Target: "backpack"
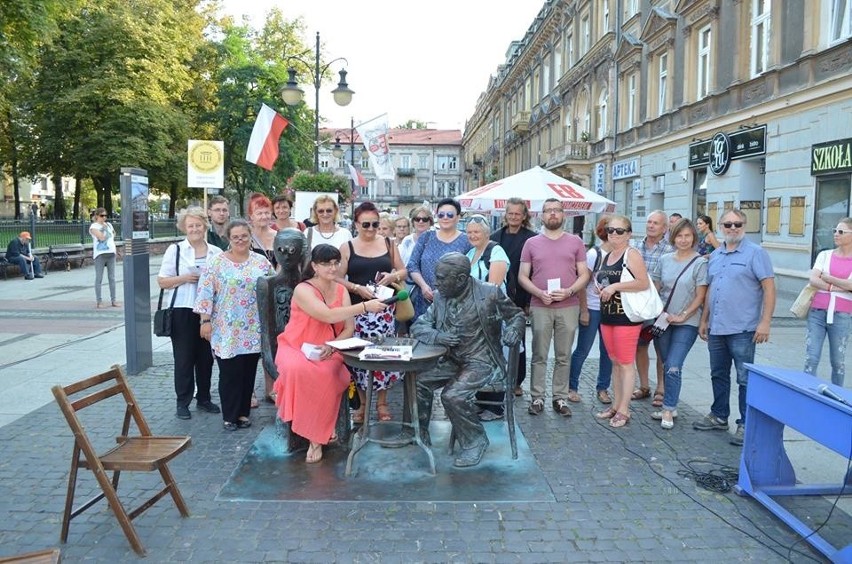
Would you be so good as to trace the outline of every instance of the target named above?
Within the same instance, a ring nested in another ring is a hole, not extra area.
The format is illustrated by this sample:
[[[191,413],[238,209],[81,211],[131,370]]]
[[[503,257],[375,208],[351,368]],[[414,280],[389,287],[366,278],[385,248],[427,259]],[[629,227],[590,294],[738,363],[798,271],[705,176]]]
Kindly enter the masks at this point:
[[[594,266],[592,270],[593,273],[597,271],[598,271],[602,262],[602,253],[600,247],[595,245],[594,247],[593,247],[596,252],[596,257]]]
[[[479,260],[483,262],[485,265],[486,272],[490,270],[490,261],[492,249],[498,244],[493,241],[489,241],[481,256]]]

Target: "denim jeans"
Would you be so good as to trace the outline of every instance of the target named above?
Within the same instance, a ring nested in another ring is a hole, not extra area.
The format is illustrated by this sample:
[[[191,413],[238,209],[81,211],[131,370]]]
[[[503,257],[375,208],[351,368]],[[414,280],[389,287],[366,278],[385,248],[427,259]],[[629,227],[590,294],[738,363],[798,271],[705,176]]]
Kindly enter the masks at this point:
[[[710,412],[719,419],[727,421],[730,414],[730,370],[733,362],[737,375],[737,383],[739,387],[738,402],[740,417],[736,422],[744,425],[746,406],[747,373],[743,363],[752,363],[754,359],[755,347],[753,331],[727,335],[709,335],[708,340],[708,346],[711,374],[711,380],[714,400]]]
[[[824,341],[827,334],[829,343],[829,356],[831,367],[831,379],[833,384],[843,387],[845,376],[845,359],[846,347],[850,329],[852,325],[852,314],[835,311],[832,325],[826,322],[827,310],[811,309],[807,319],[806,356],[804,372],[815,375],[819,364]]]
[[[599,331],[601,316],[600,310],[589,309],[589,325],[579,324],[577,342],[576,346],[571,358],[571,367],[569,379],[569,390],[578,390],[580,374],[584,363],[593,345],[596,336],[599,337],[599,351],[600,357],[598,375],[596,387],[597,391],[608,389],[611,383],[612,363],[603,342],[603,338],[599,336]]]
[[[697,337],[697,327],[689,325],[670,325],[663,335],[655,339],[664,363],[665,388],[662,409],[667,410],[675,410],[678,404],[682,381],[682,372],[683,364]]]

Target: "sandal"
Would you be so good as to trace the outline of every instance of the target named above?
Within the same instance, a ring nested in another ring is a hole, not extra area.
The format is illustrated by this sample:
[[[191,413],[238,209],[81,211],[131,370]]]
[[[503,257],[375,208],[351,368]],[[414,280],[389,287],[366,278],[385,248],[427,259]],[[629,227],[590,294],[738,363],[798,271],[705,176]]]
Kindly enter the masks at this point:
[[[310,464],[318,462],[322,460],[323,455],[322,448],[321,444],[311,442],[308,448],[306,456],[306,463]]]
[[[649,387],[641,387],[634,390],[632,394],[631,399],[636,400],[644,399],[650,397],[651,393]]]
[[[659,392],[655,392],[654,397],[652,403],[652,407],[658,408],[662,408],[664,398],[664,394]]]
[[[259,403],[255,394],[254,392],[251,397],[250,404],[250,408],[254,409],[259,407]]]
[[[388,404],[384,403],[385,404],[377,404],[377,408],[378,418],[379,421],[384,422],[391,421],[392,417],[389,409]]]
[[[610,419],[609,426],[615,428],[620,428],[626,425],[630,420],[630,415],[620,412],[616,412],[614,416]]]
[[[595,418],[604,420],[613,418],[617,414],[616,410],[610,407],[606,409],[595,414]]]
[[[607,405],[612,403],[612,399],[607,390],[603,389],[604,390],[598,390],[597,395],[598,401],[603,404],[607,404]]]
[[[352,412],[352,422],[358,424],[363,424],[364,420],[365,411],[365,407],[363,405]]]
[[[577,403],[581,401],[581,397],[577,391],[575,390],[569,390],[569,392],[567,396],[568,401],[572,402],[573,403]]]

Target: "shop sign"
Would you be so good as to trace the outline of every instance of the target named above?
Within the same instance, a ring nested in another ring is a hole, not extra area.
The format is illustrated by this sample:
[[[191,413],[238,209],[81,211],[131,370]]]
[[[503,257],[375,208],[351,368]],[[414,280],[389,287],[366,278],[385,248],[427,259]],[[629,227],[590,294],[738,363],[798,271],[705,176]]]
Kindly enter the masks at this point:
[[[627,160],[614,162],[612,168],[612,173],[613,181],[616,181],[637,176],[639,176],[640,165],[639,164],[639,158],[635,158]]]
[[[722,162],[717,160],[721,155],[720,151],[725,149],[720,137],[722,134],[727,138],[728,166],[730,161],[762,155],[766,154],[766,124],[756,127],[742,130],[729,134],[717,133],[711,140],[699,141],[689,145],[689,168],[696,168],[711,167],[711,172],[715,166],[711,162],[716,158],[718,167]],[[725,174],[721,172],[716,175]]]
[[[852,138],[848,138],[841,140],[833,141],[812,146],[811,171],[811,175],[817,175],[846,172],[852,172]]]
[[[594,178],[593,183],[596,194],[605,194],[605,167],[604,163],[596,163],[594,170]]]
[[[711,150],[709,167],[712,173],[717,176],[723,175],[729,169],[731,158],[731,144],[727,135],[720,132],[715,134],[711,141]]]

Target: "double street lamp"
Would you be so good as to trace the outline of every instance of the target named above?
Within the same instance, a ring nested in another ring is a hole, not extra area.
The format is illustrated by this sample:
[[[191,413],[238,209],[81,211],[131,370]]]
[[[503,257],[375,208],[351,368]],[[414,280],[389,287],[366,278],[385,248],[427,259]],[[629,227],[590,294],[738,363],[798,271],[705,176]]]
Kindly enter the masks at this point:
[[[320,144],[319,131],[319,94],[323,76],[332,64],[339,61],[344,61],[348,66],[348,61],[342,57],[333,60],[322,66],[320,60],[320,33],[316,32],[313,84],[315,90],[314,141],[314,173],[319,172],[319,148]],[[291,66],[288,70],[288,81],[281,91],[281,98],[287,105],[292,106],[298,105],[303,99],[304,90],[299,87],[296,77],[297,71]],[[346,80],[347,72],[344,68],[339,73],[339,81],[337,87],[332,92],[334,102],[340,106],[347,106],[351,101],[354,93],[348,86]],[[295,60],[310,68],[312,65],[299,56],[288,56],[287,61]]]

